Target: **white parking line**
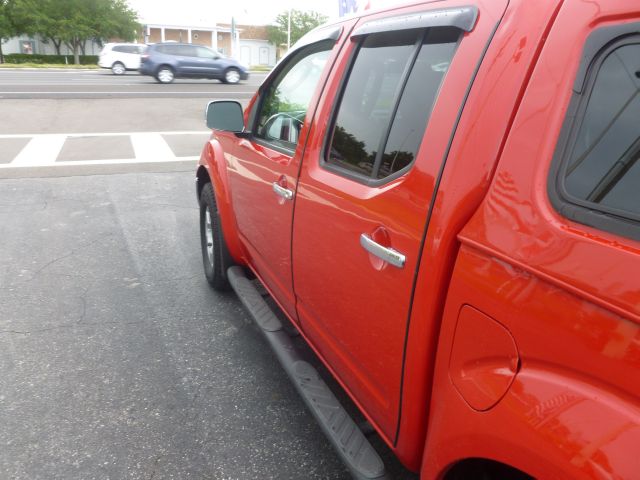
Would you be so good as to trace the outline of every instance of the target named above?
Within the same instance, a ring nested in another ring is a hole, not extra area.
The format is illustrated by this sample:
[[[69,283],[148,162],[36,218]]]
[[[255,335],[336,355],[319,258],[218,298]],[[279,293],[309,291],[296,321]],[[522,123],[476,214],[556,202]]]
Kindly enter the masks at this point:
[[[139,133],[165,135],[199,135],[210,134],[211,130],[201,130],[197,131],[168,131],[146,132],[118,132],[96,133],[77,133],[55,134],[56,135],[61,135],[68,138],[93,137],[108,136],[127,136]],[[0,139],[10,139],[29,138],[50,135],[52,134],[5,134],[0,135]]]
[[[151,95],[200,96],[204,94],[209,95],[225,95],[229,96],[242,95],[253,95],[256,91],[196,91],[179,91],[175,90],[169,91],[162,91],[158,90],[150,91],[99,91],[87,90],[85,91],[0,91],[0,95],[76,95],[80,94],[97,95]],[[47,86],[51,86],[49,83]]]
[[[28,167],[89,165],[96,165],[169,162],[194,161],[200,156],[176,156],[171,148],[162,136],[183,136],[196,135],[205,136],[211,133],[207,129],[198,131],[128,132],[88,133],[56,134],[8,134],[0,135],[0,140],[7,139],[31,139],[11,162],[0,164],[0,169]],[[56,161],[67,139],[89,137],[129,137],[135,158],[120,159]]]
[[[135,157],[141,161],[151,161],[158,158],[165,159],[175,159],[175,155],[161,135],[157,133],[139,133],[131,135],[131,140],[133,147]]]
[[[187,162],[197,161],[200,157],[194,156],[176,157],[174,156],[170,159],[156,159],[142,160],[138,158],[124,159],[93,160],[71,161],[61,161],[47,164],[27,165],[23,164],[17,165],[13,163],[5,164],[0,164],[0,169],[35,167],[56,166],[68,166],[91,165],[112,165],[121,164],[154,163]]]
[[[34,136],[30,141],[14,159],[11,163],[14,166],[28,166],[53,164],[60,152],[66,140],[66,135],[55,135],[44,135]]]

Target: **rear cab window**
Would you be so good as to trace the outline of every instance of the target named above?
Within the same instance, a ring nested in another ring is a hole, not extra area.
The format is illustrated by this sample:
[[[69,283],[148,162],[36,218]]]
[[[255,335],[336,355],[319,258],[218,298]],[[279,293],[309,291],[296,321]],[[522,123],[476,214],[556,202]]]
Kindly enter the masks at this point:
[[[585,58],[584,77],[578,79],[580,86],[575,91],[564,127],[564,135],[559,143],[549,181],[549,191],[552,204],[566,217],[593,227],[640,240],[640,195],[637,190],[640,185],[640,81],[640,34],[620,36],[608,42],[591,58]]]

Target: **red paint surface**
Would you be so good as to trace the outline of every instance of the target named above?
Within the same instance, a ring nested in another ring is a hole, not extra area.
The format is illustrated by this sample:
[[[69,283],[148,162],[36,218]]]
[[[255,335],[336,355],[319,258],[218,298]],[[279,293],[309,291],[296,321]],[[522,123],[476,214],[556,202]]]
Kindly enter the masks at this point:
[[[455,331],[449,365],[449,374],[452,382],[465,401],[475,410],[484,411],[493,407],[504,395],[512,384],[519,367],[519,360],[517,348],[513,338],[506,328],[487,315],[468,305],[463,305],[460,311]]]

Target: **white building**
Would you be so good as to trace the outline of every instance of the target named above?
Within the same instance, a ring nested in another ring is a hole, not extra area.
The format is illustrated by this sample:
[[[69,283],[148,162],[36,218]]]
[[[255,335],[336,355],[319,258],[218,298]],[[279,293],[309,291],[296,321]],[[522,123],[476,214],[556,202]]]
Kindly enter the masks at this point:
[[[146,24],[144,30],[136,42],[141,43],[155,43],[167,41],[172,41],[197,44],[207,46],[223,54],[234,58],[249,67],[273,67],[276,63],[276,47],[267,40],[267,30],[265,26],[238,25],[235,29],[235,38],[232,39],[231,26],[223,24],[210,26],[188,25]],[[2,50],[4,54],[26,53],[43,54],[57,54],[54,45],[50,42],[45,41],[38,36],[30,37],[24,35],[8,40],[2,44]],[[92,41],[87,41],[85,45],[85,55],[99,55],[102,45]],[[72,56],[74,52],[63,44],[60,49],[60,54]]]
[[[56,53],[55,47],[50,41],[46,41],[37,36],[33,37],[23,35],[12,38],[2,43],[2,48],[3,54],[31,53],[36,54],[52,55]],[[91,41],[87,41],[85,45],[85,55],[98,55],[102,47],[98,43]],[[60,50],[60,55],[73,55],[73,51],[62,43]]]

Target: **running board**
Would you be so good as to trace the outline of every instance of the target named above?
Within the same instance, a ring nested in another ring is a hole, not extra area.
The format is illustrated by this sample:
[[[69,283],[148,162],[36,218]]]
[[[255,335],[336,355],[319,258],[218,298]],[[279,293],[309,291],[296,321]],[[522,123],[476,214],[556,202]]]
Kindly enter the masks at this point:
[[[312,365],[305,361],[297,351],[289,334],[284,330],[281,322],[246,275],[241,267],[235,266],[228,269],[227,276],[233,288],[246,308],[254,319],[301,396],[354,478],[358,480],[388,480],[384,464],[378,454]]]

